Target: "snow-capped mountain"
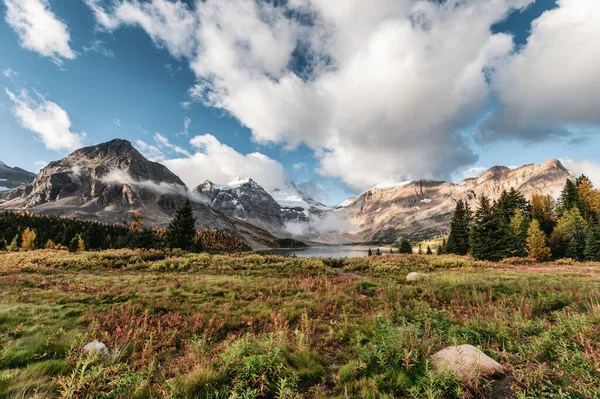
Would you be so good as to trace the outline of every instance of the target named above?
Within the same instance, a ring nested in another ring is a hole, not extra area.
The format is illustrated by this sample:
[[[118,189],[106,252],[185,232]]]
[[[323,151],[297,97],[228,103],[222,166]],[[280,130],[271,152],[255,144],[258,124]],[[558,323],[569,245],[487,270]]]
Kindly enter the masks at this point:
[[[36,175],[23,169],[16,167],[9,167],[0,160],[0,191],[7,191],[11,189],[19,186],[26,185],[32,183]]]

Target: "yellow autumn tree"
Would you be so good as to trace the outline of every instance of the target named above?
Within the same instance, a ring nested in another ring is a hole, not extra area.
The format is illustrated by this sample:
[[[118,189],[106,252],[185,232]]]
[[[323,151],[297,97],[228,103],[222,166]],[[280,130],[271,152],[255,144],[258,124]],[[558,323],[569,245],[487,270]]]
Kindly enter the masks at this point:
[[[540,228],[540,224],[535,218],[531,223],[528,232],[527,241],[528,257],[533,260],[540,262],[544,261],[549,260],[551,256],[551,252],[550,248],[546,244],[546,237],[544,232]]]
[[[34,230],[29,229],[31,228],[26,228],[22,235],[22,239],[21,248],[23,251],[27,251],[35,249],[35,240],[37,236]]]
[[[46,243],[45,245],[45,249],[56,249],[56,245],[53,241],[49,239]]]

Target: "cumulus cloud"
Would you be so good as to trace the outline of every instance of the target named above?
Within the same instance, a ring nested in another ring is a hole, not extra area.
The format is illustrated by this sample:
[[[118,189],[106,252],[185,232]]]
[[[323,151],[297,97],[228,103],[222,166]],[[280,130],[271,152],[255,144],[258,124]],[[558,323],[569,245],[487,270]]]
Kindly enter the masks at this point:
[[[570,159],[560,159],[564,166],[572,172],[576,176],[583,174],[587,176],[592,182],[596,187],[600,187],[600,163],[595,162],[590,160],[585,160],[577,161]]]
[[[72,123],[66,111],[55,103],[45,99],[43,96],[36,92],[34,97],[30,96],[26,90],[23,90],[17,95],[5,88],[5,92],[13,103],[13,114],[17,119],[21,126],[37,134],[44,144],[48,149],[59,150],[63,149],[74,150],[82,147],[84,141],[86,136],[84,132],[74,132],[71,127]]]
[[[226,183],[238,177],[249,176],[268,191],[281,187],[289,180],[284,168],[280,163],[260,153],[241,154],[232,148],[222,143],[212,135],[207,134],[197,136],[191,139],[190,143],[197,151],[189,157],[165,160],[161,162],[181,178],[189,187],[194,187],[208,180],[218,183]]]
[[[452,1],[374,0],[367,5],[359,0],[345,0],[344,5],[328,0],[291,0],[282,4],[249,0],[210,0],[189,2],[158,0],[143,2],[123,0],[101,9],[110,22],[95,10],[99,24],[112,30],[123,24],[143,27],[157,45],[188,61],[198,81],[189,93],[195,100],[229,113],[250,129],[255,143],[276,144],[292,148],[303,143],[310,147],[319,161],[317,172],[323,176],[339,178],[356,189],[365,190],[377,183],[392,184],[417,178],[443,178],[477,161],[469,139],[456,133],[470,124],[490,105],[489,98],[495,93],[500,106],[477,130],[474,137],[483,142],[509,137],[533,141],[543,137],[560,137],[571,133],[573,126],[600,123],[597,110],[600,106],[600,42],[591,39],[598,35],[600,4],[595,0],[558,0],[559,8],[546,12],[533,23],[531,37],[523,48],[515,49],[511,35],[492,33],[491,26],[507,17],[510,12],[528,6],[533,0]]]
[[[464,171],[462,174],[465,179],[474,178],[481,176],[484,172],[488,170],[488,168],[482,167],[473,167]]]
[[[570,126],[600,125],[600,41],[595,39],[600,33],[600,2],[593,0],[558,0],[559,7],[544,13],[532,23],[531,33],[525,46],[507,59],[506,63],[493,74],[493,86],[501,103],[501,108],[487,119],[479,128],[476,136],[481,142],[512,138],[536,141],[574,134]]]
[[[29,50],[34,51],[43,56],[51,58],[58,66],[62,65],[63,59],[75,59],[76,55],[69,46],[70,36],[68,29],[64,22],[58,19],[51,9],[47,0],[4,0],[7,10],[5,19],[9,26],[17,33],[22,47]]]
[[[307,170],[307,165],[305,163],[301,162],[293,164],[293,169],[298,171],[303,170]]]

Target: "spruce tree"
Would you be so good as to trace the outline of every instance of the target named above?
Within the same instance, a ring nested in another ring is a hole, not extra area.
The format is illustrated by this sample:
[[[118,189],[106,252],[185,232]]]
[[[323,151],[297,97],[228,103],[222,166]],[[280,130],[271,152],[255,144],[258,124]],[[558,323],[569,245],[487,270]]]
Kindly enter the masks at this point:
[[[526,242],[530,223],[527,215],[521,209],[517,209],[517,210],[514,214],[510,220],[510,228],[512,235],[512,240],[510,240],[512,245],[511,250],[511,254],[514,256],[525,256],[527,252],[526,249],[527,242]]]
[[[196,217],[194,217],[190,201],[188,199],[180,209],[178,209],[175,216],[168,226],[166,234],[166,240],[168,247],[172,249],[176,248],[188,250],[194,247],[194,239],[196,235],[196,229],[195,227]]]
[[[432,255],[433,253],[430,246],[428,245],[426,250],[426,254],[428,255]]]
[[[459,200],[456,205],[454,213],[451,222],[451,228],[447,243],[444,246],[445,253],[462,255],[466,255],[469,251],[469,239],[470,233],[471,213],[467,203]]]
[[[556,224],[556,207],[555,200],[549,195],[545,195],[533,194],[531,201],[532,205],[532,209],[531,214],[532,218],[538,220],[541,229],[549,238]]]
[[[546,244],[546,237],[545,233],[541,230],[540,225],[538,221],[534,219],[531,223],[528,230],[527,241],[528,258],[539,262],[549,260],[551,256],[551,252],[550,248]]]
[[[600,228],[597,224],[593,224],[588,226],[588,231],[586,235],[585,249],[584,253],[585,259],[595,261],[600,261]]]
[[[69,243],[68,247],[68,251],[74,253],[78,251],[79,241],[79,237],[75,235]]]
[[[488,197],[482,196],[477,210],[474,217],[473,225],[471,230],[470,249],[471,255],[477,259],[490,260],[498,260],[507,256],[509,245],[510,233],[507,225],[502,216],[495,212],[494,208],[490,203]]]
[[[373,254],[372,250],[369,248],[368,251],[368,255],[370,258]]]
[[[559,219],[550,239],[550,246],[554,256],[558,258],[568,256],[574,259],[580,259],[584,257],[583,252],[585,248],[585,240],[587,228],[587,223],[580,213],[577,206],[565,211]]]
[[[578,192],[576,183],[571,180],[572,179],[567,179],[567,180],[561,194],[559,201],[561,214],[577,206],[578,201]]]
[[[382,254],[379,248],[377,248],[375,253],[377,256],[381,256]]]
[[[402,239],[400,242],[399,249],[399,253],[404,254],[412,254],[413,252],[412,246],[408,240],[406,239]]]

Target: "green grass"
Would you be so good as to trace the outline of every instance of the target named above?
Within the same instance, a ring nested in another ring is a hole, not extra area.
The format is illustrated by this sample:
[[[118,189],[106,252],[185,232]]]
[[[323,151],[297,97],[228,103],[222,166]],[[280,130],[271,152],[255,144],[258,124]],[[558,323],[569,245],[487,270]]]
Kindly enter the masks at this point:
[[[390,256],[348,260],[294,259],[268,255],[217,255],[126,251],[74,254],[56,251],[38,251],[0,254],[0,397],[129,398],[483,398],[485,382],[463,383],[453,375],[434,373],[428,365],[429,357],[444,346],[471,343],[508,368],[515,377],[514,392],[518,398],[597,398],[600,379],[600,264],[564,262],[534,264],[516,259],[501,263],[478,262],[468,258],[445,256]],[[82,346],[96,338],[112,349],[109,357],[82,355]],[[422,280],[408,284],[404,278],[411,270],[425,274]],[[342,267],[349,275],[339,275],[329,266]]]

